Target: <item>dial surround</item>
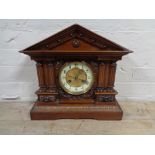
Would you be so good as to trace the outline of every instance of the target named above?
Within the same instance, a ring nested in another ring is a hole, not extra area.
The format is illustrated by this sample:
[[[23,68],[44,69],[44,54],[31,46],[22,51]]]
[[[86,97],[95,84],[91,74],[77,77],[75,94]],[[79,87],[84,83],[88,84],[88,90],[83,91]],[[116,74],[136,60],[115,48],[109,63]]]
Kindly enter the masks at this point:
[[[61,68],[59,74],[59,81],[60,85],[64,91],[70,94],[75,95],[80,95],[85,93],[89,91],[91,88],[94,82],[94,77],[93,72],[87,63],[82,61],[83,62],[75,62],[65,63]]]

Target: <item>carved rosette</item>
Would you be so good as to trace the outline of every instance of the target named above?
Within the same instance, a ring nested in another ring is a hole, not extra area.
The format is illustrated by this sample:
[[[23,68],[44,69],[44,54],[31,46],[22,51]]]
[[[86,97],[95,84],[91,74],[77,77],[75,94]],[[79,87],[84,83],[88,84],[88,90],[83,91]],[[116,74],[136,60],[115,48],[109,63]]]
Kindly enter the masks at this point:
[[[73,39],[72,41],[72,45],[75,49],[76,48],[80,47],[80,41],[77,39]]]

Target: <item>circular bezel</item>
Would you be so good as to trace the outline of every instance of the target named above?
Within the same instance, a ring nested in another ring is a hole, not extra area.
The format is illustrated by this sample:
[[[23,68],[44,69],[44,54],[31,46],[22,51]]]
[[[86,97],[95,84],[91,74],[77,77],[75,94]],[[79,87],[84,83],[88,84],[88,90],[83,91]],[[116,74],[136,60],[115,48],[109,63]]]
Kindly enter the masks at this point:
[[[68,62],[63,65],[60,69],[59,74],[59,83],[62,89],[66,92],[73,95],[80,95],[88,92],[92,87],[94,83],[94,75],[90,65],[83,61],[82,62],[78,61],[73,61],[75,62]],[[74,63],[81,64],[82,64],[88,67],[91,72],[92,76],[92,78],[91,82],[85,91],[78,92],[74,92],[66,88],[63,84],[61,78],[61,74],[64,68],[70,64],[76,64]]]

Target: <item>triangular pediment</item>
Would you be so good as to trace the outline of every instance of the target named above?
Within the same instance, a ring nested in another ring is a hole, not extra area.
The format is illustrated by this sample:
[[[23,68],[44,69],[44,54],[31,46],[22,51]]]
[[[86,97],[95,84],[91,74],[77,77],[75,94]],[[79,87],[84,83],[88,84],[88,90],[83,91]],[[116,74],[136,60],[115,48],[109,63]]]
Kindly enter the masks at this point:
[[[59,51],[60,49],[60,51],[64,50],[69,51],[83,51],[87,50],[92,51],[98,51],[101,49],[95,46],[92,46],[91,44],[84,41],[80,39],[74,39],[74,38],[70,40],[65,42],[64,43],[59,45],[52,49],[53,50]]]
[[[78,50],[86,51],[90,50],[95,51],[103,50],[122,51],[131,51],[127,49],[97,34],[79,25],[75,24],[49,37],[48,38],[41,41],[40,42],[25,49],[22,51],[44,50],[52,50],[50,51],[57,50],[62,50],[66,51],[70,50],[75,51],[80,51]]]

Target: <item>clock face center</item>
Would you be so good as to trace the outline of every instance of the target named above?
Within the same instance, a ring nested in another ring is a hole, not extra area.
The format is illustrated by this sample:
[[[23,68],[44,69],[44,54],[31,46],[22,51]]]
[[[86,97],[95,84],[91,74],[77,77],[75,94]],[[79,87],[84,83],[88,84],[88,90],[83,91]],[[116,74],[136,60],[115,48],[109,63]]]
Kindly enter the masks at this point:
[[[78,87],[82,86],[86,81],[87,83],[87,75],[83,69],[80,69],[76,67],[73,68],[67,72],[66,76],[66,80],[68,84],[72,87]]]
[[[64,91],[70,94],[77,95],[79,95],[88,92],[91,88],[93,84],[94,80],[93,72],[92,71],[88,64],[87,64],[84,62],[70,62],[72,63],[67,63],[63,65],[60,71],[59,76],[59,81],[60,85]]]

